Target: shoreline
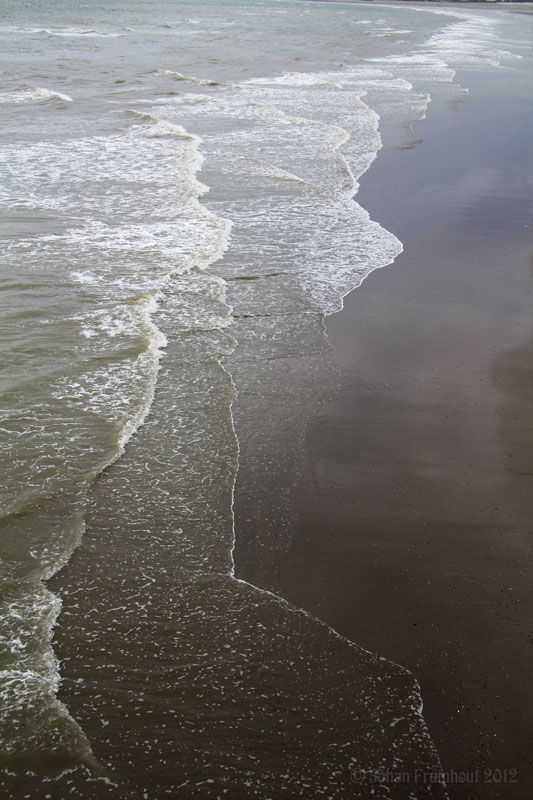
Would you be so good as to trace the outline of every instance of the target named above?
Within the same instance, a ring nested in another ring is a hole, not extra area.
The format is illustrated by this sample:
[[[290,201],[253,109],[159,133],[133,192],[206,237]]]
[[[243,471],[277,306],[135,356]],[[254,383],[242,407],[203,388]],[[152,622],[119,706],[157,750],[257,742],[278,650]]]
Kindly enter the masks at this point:
[[[318,412],[308,429],[306,467],[295,496],[298,521],[295,539],[280,564],[279,581],[282,596],[314,613],[357,644],[407,667],[421,683],[425,718],[446,770],[466,777],[449,788],[451,800],[482,798],[522,798],[531,780],[525,707],[531,702],[529,628],[531,604],[526,570],[532,555],[526,532],[533,507],[529,491],[531,466],[525,442],[532,438],[530,379],[528,239],[522,205],[529,198],[520,174],[526,160],[527,143],[515,133],[526,127],[517,76],[502,72],[488,76],[469,74],[460,82],[471,90],[466,103],[453,110],[438,97],[416,129],[422,141],[411,150],[384,149],[362,179],[357,201],[404,243],[404,251],[391,266],[374,272],[345,301],[345,309],[327,320],[329,338],[343,374],[340,392]],[[499,120],[499,129],[487,135],[490,116]],[[465,779],[477,770],[483,779],[473,786]]]
[[[533,10],[533,4],[532,0],[524,0],[524,2],[516,2],[504,0],[309,0],[312,2],[317,2],[347,4],[355,4],[395,5],[402,4],[416,6],[418,5],[423,6],[449,7],[466,6],[497,8],[505,7],[515,10],[524,7],[525,12]]]
[[[41,9],[13,10],[14,27],[6,26],[6,52],[32,86],[36,68],[74,99],[66,116],[61,92],[7,92],[12,111],[13,196],[22,198],[12,214],[14,311],[29,337],[14,335],[14,353],[23,355],[22,390],[13,394],[13,494],[37,498],[26,514],[14,515],[9,557],[14,573],[7,654],[9,670],[5,790],[11,797],[41,797],[44,786],[60,797],[98,798],[302,796],[367,797],[369,784],[399,782],[376,793],[444,798],[441,776],[472,775],[452,751],[441,765],[435,744],[450,703],[456,709],[470,688],[456,690],[467,663],[482,673],[487,661],[457,657],[476,621],[476,652],[483,654],[489,627],[482,613],[487,590],[469,608],[460,564],[488,544],[493,549],[466,576],[481,585],[487,578],[525,598],[525,583],[510,578],[530,509],[526,414],[530,407],[523,335],[502,337],[487,355],[492,323],[517,318],[525,328],[526,279],[497,280],[504,251],[498,236],[479,253],[475,208],[463,198],[491,196],[497,233],[503,206],[508,253],[517,254],[523,243],[513,227],[526,196],[520,158],[499,176],[484,162],[464,184],[455,180],[482,153],[501,155],[502,143],[492,142],[494,108],[487,106],[488,139],[458,155],[452,111],[462,111],[461,97],[438,101],[429,159],[423,141],[410,141],[408,120],[420,116],[429,94],[416,96],[399,76],[364,62],[418,60],[418,42],[430,41],[429,74],[451,79],[453,72],[436,55],[444,41],[461,62],[463,33],[486,55],[486,26],[454,24],[459,40],[449,36],[449,16],[383,8],[354,8],[354,24],[376,17],[380,30],[354,29],[331,8],[305,18],[301,9],[219,7],[206,17],[202,4],[173,10],[141,4],[130,13],[95,7],[90,30],[80,29],[85,13],[52,14],[53,29],[38,27]],[[522,642],[513,638],[519,618],[503,596],[492,661],[518,675]],[[114,444],[149,391],[150,412],[119,458],[95,477],[89,466]],[[389,137],[352,205],[354,174],[339,145],[367,167],[378,152],[377,110]],[[504,495],[502,516],[512,527],[510,545],[503,523],[493,530],[494,508],[480,514],[477,501],[495,486]],[[358,57],[346,86],[322,81],[318,68],[339,69],[354,44]],[[387,264],[347,298],[344,313],[326,319],[366,267]],[[236,225],[232,249],[205,273],[205,268],[231,220]],[[158,299],[157,330],[134,311],[155,291]],[[451,215],[437,225],[430,210],[450,210],[457,200],[468,213],[464,230]],[[520,25],[489,25],[526,52]],[[202,142],[202,184],[190,179],[193,142]],[[512,487],[500,479],[503,434],[512,457]],[[489,269],[465,281],[459,266],[463,254]],[[148,332],[167,344],[160,365],[151,363]],[[374,116],[361,99],[376,75]],[[485,732],[501,701],[473,720]],[[476,335],[454,363],[468,321]],[[504,309],[500,317],[487,304],[494,285]],[[452,731],[459,747],[474,740],[469,719],[461,738]],[[489,691],[505,691],[505,677],[497,669]],[[498,391],[483,392],[479,376],[490,374]],[[457,450],[468,459],[452,485]],[[39,582],[59,560],[65,565],[44,583]],[[460,450],[467,425],[476,439]],[[525,692],[514,691],[513,719]],[[418,680],[429,706],[426,726]],[[180,262],[186,272],[164,278]],[[147,105],[156,114],[129,114]],[[446,420],[464,420],[457,433]],[[446,633],[444,653],[435,635]]]

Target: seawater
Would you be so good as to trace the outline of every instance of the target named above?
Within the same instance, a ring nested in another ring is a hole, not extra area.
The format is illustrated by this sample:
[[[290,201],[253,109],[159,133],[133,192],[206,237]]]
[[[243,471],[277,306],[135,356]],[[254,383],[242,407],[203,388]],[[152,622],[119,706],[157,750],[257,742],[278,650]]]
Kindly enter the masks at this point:
[[[437,769],[440,763],[422,717],[418,685],[407,671],[348,642],[306,611],[293,608],[277,595],[274,564],[290,533],[290,485],[298,471],[305,423],[336,382],[324,322],[372,270],[391,264],[403,246],[357,203],[358,181],[383,146],[414,147],[413,123],[423,118],[434,93],[447,92],[453,102],[466,94],[455,80],[455,70],[513,68],[527,51],[522,22],[505,11],[301,2],[194,2],[40,3],[5,3],[0,29],[3,271],[1,288],[2,400],[1,732],[4,792],[13,797],[332,797],[361,796],[350,771]],[[253,540],[263,579],[256,587],[235,576],[234,551]],[[236,494],[250,513],[235,526]],[[418,796],[443,797],[444,786],[433,783]],[[258,519],[267,536],[254,541]]]

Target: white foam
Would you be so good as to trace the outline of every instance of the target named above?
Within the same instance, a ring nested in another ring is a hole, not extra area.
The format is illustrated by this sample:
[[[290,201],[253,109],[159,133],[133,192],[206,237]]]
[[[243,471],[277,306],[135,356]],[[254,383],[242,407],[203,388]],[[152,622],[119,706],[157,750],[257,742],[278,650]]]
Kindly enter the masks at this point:
[[[0,605],[0,644],[3,650],[3,668],[0,672],[0,700],[3,710],[0,725],[0,745],[4,756],[20,755],[33,751],[40,752],[46,745],[51,749],[61,749],[77,754],[81,761],[93,761],[89,744],[79,725],[71,718],[64,704],[57,699],[59,684],[58,663],[50,644],[53,629],[61,608],[61,601],[38,583],[27,587],[24,596],[14,600],[8,600]]]
[[[494,16],[488,17],[469,9],[449,10],[417,7],[415,11],[452,17],[453,21],[431,36],[413,52],[407,54],[373,58],[368,60],[392,66],[397,74],[407,75],[419,80],[452,82],[457,69],[463,67],[482,69],[489,67],[498,67],[503,61],[516,59],[515,55],[498,47],[498,37],[496,32],[498,21]]]
[[[193,76],[189,76],[182,74],[182,73],[167,69],[161,69],[156,72],[157,75],[168,77],[174,80],[194,83],[203,86],[217,86],[222,85],[219,81]]]
[[[43,102],[55,100],[59,100],[65,102],[73,102],[72,97],[66,94],[61,93],[44,87],[33,86],[26,89],[10,92],[0,94],[0,103],[20,103]]]
[[[63,30],[48,30],[46,31],[49,35],[71,37],[94,38],[99,38],[104,39],[111,38],[111,39],[124,37],[125,33],[124,32],[118,33],[106,33],[93,29],[86,30],[72,29],[67,29]]]
[[[124,36],[124,33],[107,32],[103,32],[96,29],[70,28],[36,28],[5,25],[0,27],[0,34],[19,34],[23,35],[42,34],[49,36],[78,37],[91,38],[115,38]],[[128,31],[132,29],[126,28],[122,30]]]
[[[161,119],[159,119],[147,113],[140,112],[133,110],[128,110],[127,113],[138,116],[148,127],[147,135],[155,137],[173,136],[183,139],[193,140],[199,142],[198,137],[195,137],[188,133],[181,125],[173,124]]]
[[[180,104],[178,103],[190,104],[211,102],[213,98],[211,95],[208,95],[185,92],[173,97],[163,97],[155,99],[151,102],[155,105]]]
[[[341,85],[324,79],[320,73],[315,74],[311,73],[286,72],[281,75],[270,78],[269,77],[249,79],[245,84],[256,85],[286,86],[293,87],[309,87],[314,86],[335,89],[342,89]]]

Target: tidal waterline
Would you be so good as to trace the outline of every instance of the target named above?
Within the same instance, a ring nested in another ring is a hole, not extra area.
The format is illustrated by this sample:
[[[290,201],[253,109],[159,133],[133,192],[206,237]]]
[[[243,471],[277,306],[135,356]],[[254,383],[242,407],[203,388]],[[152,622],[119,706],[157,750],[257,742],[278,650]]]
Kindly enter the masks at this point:
[[[59,768],[61,792],[137,794],[143,774],[147,790],[249,797],[270,792],[345,794],[354,763],[374,771],[392,763],[435,765],[439,762],[422,720],[417,686],[407,672],[350,644],[314,618],[233,577],[234,492],[266,486],[276,502],[296,472],[304,420],[331,390],[332,370],[323,320],[371,270],[391,262],[402,246],[353,200],[359,177],[380,148],[379,124],[395,129],[399,141],[410,143],[409,124],[423,115],[432,91],[452,91],[454,54],[485,69],[513,56],[492,51],[499,17],[363,7],[191,4],[110,11],[93,7],[90,24],[58,7],[56,25],[37,3],[30,21],[13,13],[2,33],[11,58],[3,100],[9,117],[3,145],[9,169],[8,233],[13,244],[6,291],[12,366],[6,434],[13,443],[5,536],[10,545],[5,673],[11,716],[6,716],[7,779],[26,794],[39,793],[43,766]],[[282,502],[270,522],[271,540],[257,543],[264,552],[282,546],[291,510]],[[64,606],[55,631],[63,685],[57,702],[58,669],[48,640],[61,597]],[[284,430],[283,457],[271,458],[269,435]],[[81,540],[81,545],[47,592],[40,583],[65,563]],[[78,763],[87,763],[101,779],[88,782]],[[101,470],[118,456],[134,430],[139,431],[111,470]],[[252,504],[263,520],[272,512],[265,501]],[[250,460],[250,442],[264,442]],[[296,364],[306,383],[293,382]]]

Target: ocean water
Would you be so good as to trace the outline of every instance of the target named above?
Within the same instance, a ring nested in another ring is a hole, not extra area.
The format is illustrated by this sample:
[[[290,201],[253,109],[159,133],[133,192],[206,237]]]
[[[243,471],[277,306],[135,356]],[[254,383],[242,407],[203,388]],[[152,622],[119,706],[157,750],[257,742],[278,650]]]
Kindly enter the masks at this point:
[[[293,2],[61,2],[6,2],[0,24],[0,134],[3,253],[1,281],[2,423],[0,680],[2,787],[6,797],[246,798],[371,796],[360,775],[438,768],[439,758],[425,724],[416,676],[344,639],[307,611],[289,606],[276,592],[275,559],[290,535],[290,486],[298,472],[305,425],[320,403],[334,391],[336,373],[327,342],[327,319],[372,270],[393,264],[403,245],[357,203],[358,181],[382,148],[416,146],[415,123],[431,111],[430,98],[442,92],[453,102],[469,102],[456,71],[518,69],[528,52],[530,18],[500,9]],[[269,535],[254,546],[269,582],[256,587],[235,575],[234,556],[253,539],[258,518]],[[445,789],[438,780],[417,787],[416,797],[445,797]],[[372,785],[373,796],[409,797],[408,788]],[[235,524],[235,495],[250,512]]]

